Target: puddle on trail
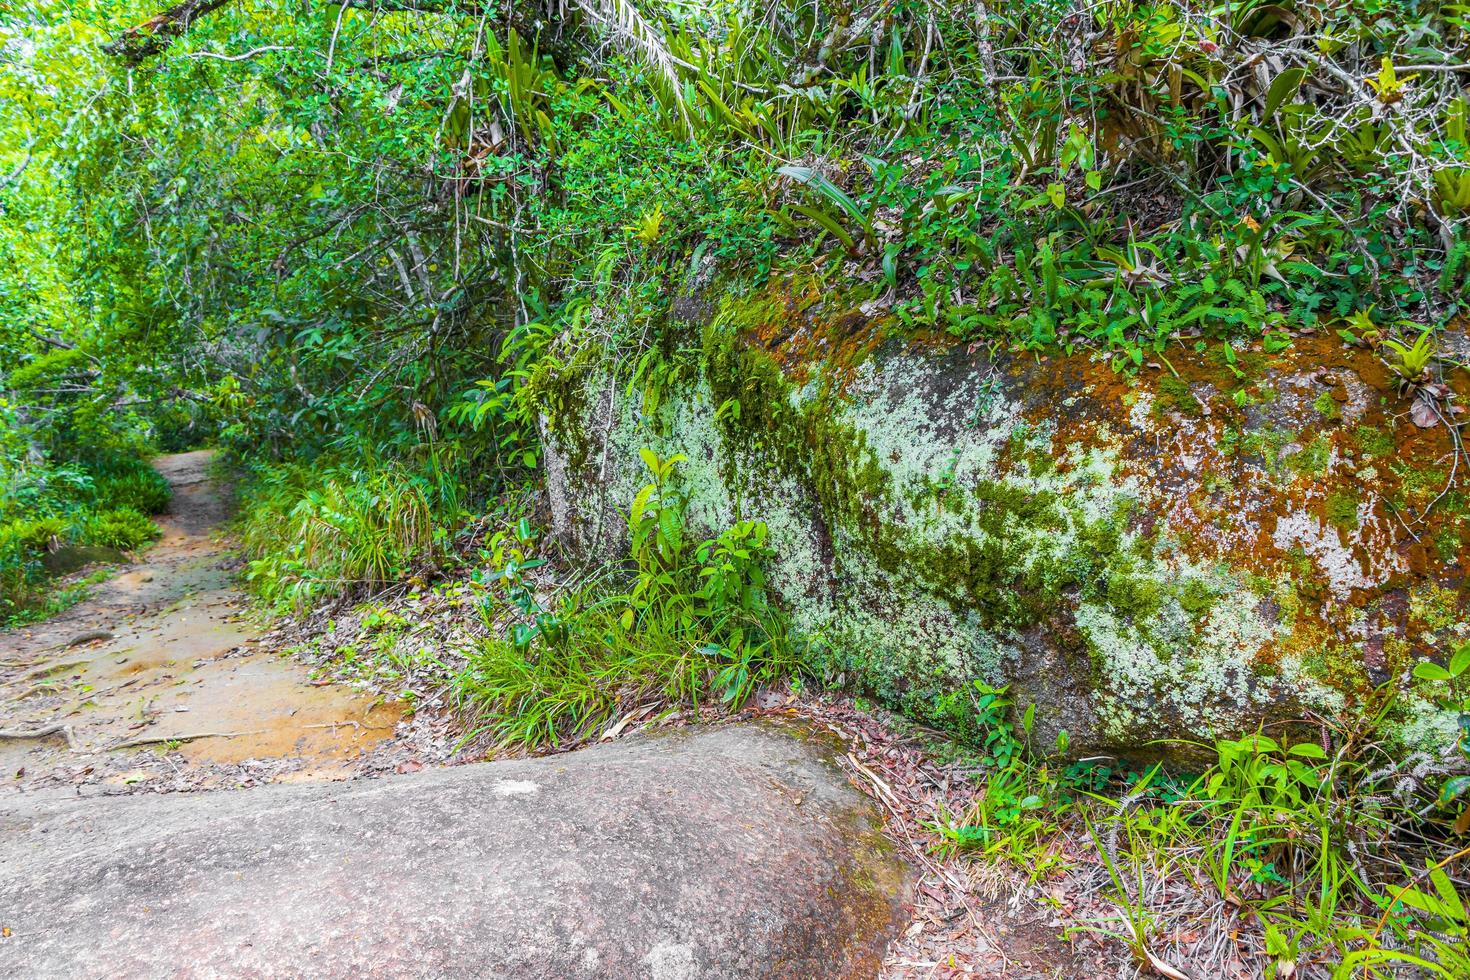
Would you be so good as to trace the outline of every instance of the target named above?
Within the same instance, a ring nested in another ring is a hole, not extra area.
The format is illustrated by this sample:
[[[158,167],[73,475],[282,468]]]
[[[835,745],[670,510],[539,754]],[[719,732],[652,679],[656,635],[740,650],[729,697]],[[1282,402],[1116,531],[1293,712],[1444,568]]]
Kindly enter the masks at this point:
[[[92,599],[35,628],[0,635],[0,730],[32,731],[59,723],[69,727],[74,747],[69,750],[64,732],[36,739],[0,739],[0,769],[13,789],[52,783],[93,782],[133,787],[168,775],[183,789],[228,784],[234,767],[249,766],[253,780],[282,781],[350,776],[367,754],[393,737],[401,708],[342,685],[313,680],[308,669],[294,659],[253,644],[258,632],[242,616],[246,600],[233,586],[222,546],[208,535],[226,510],[203,476],[204,453],[160,459],[159,467],[176,487],[174,514],[164,519],[165,537],[136,564],[102,585]]]

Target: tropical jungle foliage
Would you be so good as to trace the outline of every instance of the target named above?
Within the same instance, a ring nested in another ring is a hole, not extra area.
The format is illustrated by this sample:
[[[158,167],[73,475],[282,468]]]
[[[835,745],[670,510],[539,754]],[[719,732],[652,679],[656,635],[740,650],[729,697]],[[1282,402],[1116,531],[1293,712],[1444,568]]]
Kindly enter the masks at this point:
[[[908,330],[1020,351],[1095,349],[1121,372],[1157,371],[1173,345],[1257,341],[1279,350],[1307,330],[1378,348],[1427,424],[1454,425],[1439,333],[1470,305],[1470,6],[1402,0],[940,2],[936,0],[582,0],[504,4],[491,0],[181,0],[36,0],[0,11],[0,619],[15,620],[52,609],[44,557],[69,543],[138,548],[168,498],[144,460],[152,452],[217,442],[248,475],[241,526],[252,588],[282,611],[472,569],[487,595],[484,647],[454,682],[457,695],[505,745],[579,740],[635,695],[740,705],[757,684],[798,673],[805,655],[763,587],[768,532],[757,516],[706,536],[686,528],[675,461],[648,458],[649,485],[628,517],[631,559],[550,592],[527,574],[545,561],[522,502],[541,462],[542,436],[575,412],[560,378],[605,366],[651,399],[686,367],[691,338],[671,314],[677,295],[801,275]],[[1049,818],[1092,794],[1121,909],[1118,936],[1145,954],[1152,921],[1144,871],[1175,863],[1266,923],[1274,966],[1317,961],[1384,977],[1400,966],[1463,977],[1467,919],[1458,877],[1466,785],[1412,786],[1367,733],[1329,759],[1320,747],[1255,739],[1205,748],[1219,759],[1197,782],[1170,783],[1162,773],[1116,774],[1050,769],[1002,692],[980,691],[960,729],[985,750],[986,805],[945,828],[957,847],[1039,868]],[[1464,705],[1464,669],[1440,679],[1446,704]]]

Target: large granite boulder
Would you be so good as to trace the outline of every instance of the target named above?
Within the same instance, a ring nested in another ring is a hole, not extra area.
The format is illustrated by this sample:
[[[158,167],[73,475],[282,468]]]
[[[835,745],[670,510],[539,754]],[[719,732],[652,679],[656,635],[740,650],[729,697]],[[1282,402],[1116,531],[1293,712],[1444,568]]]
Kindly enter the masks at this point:
[[[1039,747],[1065,742],[1073,754],[1157,752],[1159,739],[1212,740],[1272,722],[1352,711],[1381,682],[1406,683],[1411,664],[1466,636],[1464,570],[1470,542],[1470,476],[1444,424],[1420,429],[1380,355],[1329,334],[1299,337],[1282,349],[1214,341],[1174,346],[1137,368],[1122,355],[1002,353],[934,338],[888,338],[889,320],[842,308],[832,297],[774,286],[754,294],[680,304],[689,342],[655,374],[586,354],[533,381],[550,446],[546,469],[555,531],[572,551],[606,557],[624,548],[628,507],[647,476],[637,450],[688,456],[681,475],[693,524],[712,532],[740,517],[766,520],[775,552],[770,580],[828,676],[962,734],[975,720],[976,685],[1007,686],[1016,704],[1035,703]],[[1453,736],[1454,720],[1408,690],[1396,725],[1405,743],[1425,746]],[[1464,404],[1470,379],[1457,369],[1447,379]]]
[[[642,978],[852,978],[873,976],[898,923],[906,867],[880,837],[875,810],[832,762],[833,745],[797,726],[761,722],[645,738],[536,760],[493,762],[341,784],[281,785],[230,792],[38,801],[12,794],[0,802],[0,975],[11,977],[353,977]]]

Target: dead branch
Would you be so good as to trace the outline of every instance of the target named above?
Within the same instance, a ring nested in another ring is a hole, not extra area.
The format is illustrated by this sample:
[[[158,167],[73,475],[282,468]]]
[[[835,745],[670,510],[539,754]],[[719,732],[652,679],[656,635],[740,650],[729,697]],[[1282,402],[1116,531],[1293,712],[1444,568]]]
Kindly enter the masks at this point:
[[[135,66],[166,49],[176,38],[186,32],[195,20],[228,4],[233,0],[185,0],[135,27],[127,29],[113,41],[103,46],[103,51],[120,57],[130,65]]]

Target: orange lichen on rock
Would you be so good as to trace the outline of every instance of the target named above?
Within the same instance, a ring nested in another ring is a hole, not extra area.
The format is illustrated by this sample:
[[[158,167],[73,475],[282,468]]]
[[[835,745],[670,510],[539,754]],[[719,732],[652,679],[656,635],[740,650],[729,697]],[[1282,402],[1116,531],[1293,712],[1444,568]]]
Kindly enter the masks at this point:
[[[769,353],[792,383],[803,386],[817,369],[840,390],[886,338],[885,319],[870,318],[857,311],[827,304],[817,282],[811,278],[793,283],[773,284],[741,303],[742,312],[734,324],[742,342]]]
[[[1118,451],[1118,476],[1133,479],[1153,498],[1142,506],[1147,524],[1163,521],[1193,559],[1226,565],[1267,582],[1286,583],[1297,596],[1291,632],[1280,647],[1309,658],[1347,637],[1403,632],[1405,624],[1379,609],[1384,597],[1407,589],[1448,587],[1461,609],[1466,603],[1463,578],[1470,532],[1470,494],[1461,489],[1470,473],[1451,433],[1443,424],[1423,429],[1408,421],[1410,401],[1377,353],[1320,335],[1299,337],[1289,349],[1273,352],[1235,350],[1233,366],[1220,356],[1222,346],[1168,353],[1168,363],[1131,378],[1096,356],[1053,357],[1044,367],[1018,362],[1011,369],[1019,386],[1031,394],[1026,413],[1033,423],[1055,425],[1055,444],[1105,447]],[[1446,379],[1462,403],[1470,399],[1470,378],[1461,370]]]

